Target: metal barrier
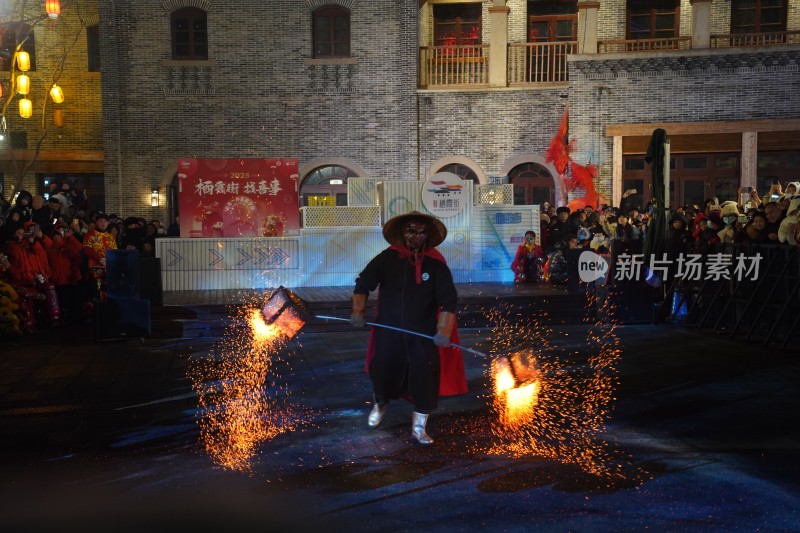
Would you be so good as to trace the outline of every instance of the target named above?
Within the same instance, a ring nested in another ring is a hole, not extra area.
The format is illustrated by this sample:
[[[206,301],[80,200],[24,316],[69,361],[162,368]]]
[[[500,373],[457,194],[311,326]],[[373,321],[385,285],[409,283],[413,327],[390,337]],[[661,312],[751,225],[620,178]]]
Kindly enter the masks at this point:
[[[675,278],[664,285],[663,299],[656,312],[656,321],[681,322],[687,327],[762,343],[766,345],[775,344],[785,349],[792,341],[800,348],[800,333],[797,329],[800,317],[800,247],[766,243],[766,245],[736,244],[721,245],[707,253],[699,255],[698,268],[704,272],[712,270],[713,276],[700,276],[696,279]]]

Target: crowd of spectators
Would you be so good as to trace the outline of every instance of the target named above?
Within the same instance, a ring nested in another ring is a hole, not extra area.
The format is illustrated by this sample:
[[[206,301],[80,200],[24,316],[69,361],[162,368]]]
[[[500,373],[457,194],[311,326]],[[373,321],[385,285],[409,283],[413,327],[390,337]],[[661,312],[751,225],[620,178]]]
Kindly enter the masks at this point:
[[[763,198],[751,187],[740,188],[738,198],[721,201],[717,197],[708,199],[701,205],[681,205],[669,211],[664,244],[665,252],[673,257],[683,253],[705,254],[718,249],[719,245],[744,243],[800,246],[800,227],[797,220],[800,215],[800,182],[787,182],[785,187],[776,181]],[[578,248],[589,249],[601,254],[609,253],[614,239],[626,244],[625,249],[642,249],[657,205],[651,201],[641,206],[641,196],[634,190],[626,190],[619,206],[600,205],[597,210],[591,205],[572,211],[566,206],[556,207],[544,202],[540,210],[540,243],[546,257],[538,275],[529,276],[527,281],[546,281],[557,284],[568,283],[566,250]]]
[[[73,192],[67,182],[60,184],[50,184],[47,197],[20,190],[11,204],[4,199],[0,205],[0,336],[35,332],[37,328],[72,325],[93,320],[95,303],[104,298],[105,253],[110,249],[136,250],[143,257],[155,257],[155,239],[168,234],[178,235],[177,225],[166,228],[157,220],[148,221],[141,217],[127,217],[90,210],[85,198],[79,191]]]

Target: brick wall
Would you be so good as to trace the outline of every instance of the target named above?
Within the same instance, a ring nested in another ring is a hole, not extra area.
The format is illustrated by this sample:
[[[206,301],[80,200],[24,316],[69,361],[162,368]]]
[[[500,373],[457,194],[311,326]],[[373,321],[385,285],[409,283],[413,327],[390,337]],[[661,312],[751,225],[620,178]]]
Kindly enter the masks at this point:
[[[476,162],[487,176],[500,176],[503,165],[507,160],[521,154],[533,154],[542,156],[556,132],[566,100],[566,89],[560,90],[514,91],[434,92],[421,95],[420,104],[420,157],[421,175],[425,175],[431,164],[441,158],[454,155],[465,156]]]
[[[98,18],[92,2],[80,2],[82,21],[75,8],[64,9],[62,14],[53,25],[47,19],[33,26],[36,48],[36,69],[27,73],[31,81],[31,89],[28,97],[33,103],[33,116],[27,120],[20,117],[18,103],[21,97],[17,95],[8,107],[6,114],[8,132],[27,132],[28,149],[35,150],[37,142],[47,130],[40,147],[44,151],[101,150],[102,110],[99,72],[88,72],[86,36],[85,26],[97,23]],[[61,104],[54,104],[50,98],[49,91],[55,79],[63,91],[66,100]],[[53,124],[53,111],[57,108],[64,110],[65,126],[57,129]],[[37,190],[35,175],[29,172],[22,186],[31,191]],[[6,100],[10,86],[9,71],[0,72],[0,80],[3,84]],[[18,6],[6,10],[10,14],[7,20],[20,21]],[[15,176],[9,174],[4,177],[7,187],[15,180]],[[56,73],[63,58],[63,69],[60,75]],[[5,147],[12,141],[8,136],[3,142]]]
[[[297,157],[302,164],[319,157],[340,157],[356,161],[372,175],[416,176],[417,3],[352,1],[341,3],[351,6],[351,51],[356,64],[309,65],[304,62],[311,57],[311,13],[305,2],[278,0],[268,2],[212,2],[208,15],[210,65],[187,67],[163,66],[162,61],[170,58],[169,13],[162,9],[162,1],[136,1],[101,3],[101,19],[109,33],[101,37],[105,52],[117,54],[117,81],[104,90],[105,115],[116,122],[116,130],[105,135],[107,203],[110,209],[131,213],[150,210],[146,202],[129,191],[144,190],[159,184],[168,168],[180,157]]]
[[[759,55],[728,53],[708,56],[698,55],[650,54],[636,58],[571,62],[569,88],[453,91],[417,91],[418,32],[430,32],[429,2],[420,10],[417,2],[373,2],[366,0],[330,0],[352,8],[352,64],[311,64],[310,9],[319,1],[209,1],[210,63],[187,66],[164,64],[170,57],[169,14],[160,0],[129,0],[99,3],[103,60],[103,96],[107,202],[109,210],[152,217],[165,214],[164,209],[152,210],[148,203],[150,187],[162,185],[178,157],[298,157],[301,167],[319,158],[338,158],[355,162],[371,176],[383,178],[415,178],[425,175],[434,162],[449,156],[464,156],[476,162],[485,175],[497,175],[509,161],[526,153],[541,156],[552,138],[569,94],[571,114],[570,133],[578,142],[577,162],[600,164],[600,191],[610,194],[611,140],[602,136],[605,125],[636,122],[709,121],[798,116],[797,51],[785,50]],[[625,37],[625,0],[601,0],[599,39],[620,39]],[[509,0],[509,41],[525,41],[525,1]],[[728,24],[715,0],[712,17],[715,26]],[[172,0],[170,7],[186,5],[188,1]],[[684,15],[692,10],[685,1]]]
[[[800,65],[800,50],[795,49],[758,54],[730,53],[690,56],[652,56],[639,59],[584,61],[570,62],[570,136],[577,138],[577,150],[573,157],[580,162],[594,161],[600,163],[600,180],[603,189],[610,189],[612,139],[603,136],[604,128],[610,124],[661,122],[692,122],[800,118]]]

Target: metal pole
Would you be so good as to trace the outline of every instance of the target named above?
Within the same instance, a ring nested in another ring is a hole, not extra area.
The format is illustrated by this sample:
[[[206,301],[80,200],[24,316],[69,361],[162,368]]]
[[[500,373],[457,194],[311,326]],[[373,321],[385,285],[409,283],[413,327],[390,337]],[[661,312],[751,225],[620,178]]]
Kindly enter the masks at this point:
[[[368,325],[393,330],[413,335],[431,340],[435,337],[433,337],[425,334],[404,329],[388,325],[371,322],[365,322]],[[470,352],[483,358],[489,357],[485,353],[469,348],[453,343],[449,345],[461,349]],[[321,315],[315,315],[317,318],[347,322],[351,320],[345,318]]]
[[[664,207],[667,211],[670,207],[670,141],[668,138],[664,143],[664,175],[665,203]]]
[[[664,203],[665,233],[668,233],[670,228],[669,220],[670,198],[670,164],[671,160],[670,155],[670,140],[666,139],[664,143],[664,199]]]

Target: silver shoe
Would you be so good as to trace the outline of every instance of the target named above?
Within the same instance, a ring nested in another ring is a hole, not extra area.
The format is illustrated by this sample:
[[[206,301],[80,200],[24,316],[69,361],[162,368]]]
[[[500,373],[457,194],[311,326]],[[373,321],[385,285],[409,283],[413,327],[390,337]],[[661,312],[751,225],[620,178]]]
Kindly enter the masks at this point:
[[[378,426],[381,422],[385,414],[388,407],[388,402],[381,407],[378,403],[374,403],[371,411],[368,417],[368,425],[373,428]]]
[[[420,444],[433,444],[433,439],[428,436],[426,432],[426,425],[429,415],[416,412],[412,412],[412,437],[417,440]]]

